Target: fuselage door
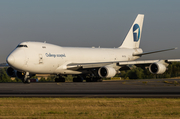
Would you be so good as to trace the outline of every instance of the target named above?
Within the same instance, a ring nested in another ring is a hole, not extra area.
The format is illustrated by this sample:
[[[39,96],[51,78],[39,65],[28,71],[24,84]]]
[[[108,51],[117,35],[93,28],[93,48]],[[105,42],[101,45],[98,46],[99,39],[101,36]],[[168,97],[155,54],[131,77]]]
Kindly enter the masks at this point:
[[[43,58],[42,54],[39,54],[39,64],[43,64]]]

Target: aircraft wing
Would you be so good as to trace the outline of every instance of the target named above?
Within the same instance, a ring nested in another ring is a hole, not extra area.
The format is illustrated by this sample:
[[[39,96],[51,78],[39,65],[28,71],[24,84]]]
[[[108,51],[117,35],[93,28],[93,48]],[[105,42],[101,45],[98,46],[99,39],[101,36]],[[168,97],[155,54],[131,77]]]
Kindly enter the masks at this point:
[[[120,62],[117,64],[121,66],[126,65],[130,65],[143,64],[149,64],[160,61],[158,60],[143,60],[139,61],[130,61]]]
[[[102,67],[107,65],[116,64],[118,66],[123,66],[121,67],[131,65],[141,66],[139,67],[144,66],[148,66],[153,63],[157,62],[161,62],[168,63],[168,64],[172,62],[180,62],[180,59],[170,59],[166,60],[148,60],[132,61],[123,61],[109,62],[105,62],[89,63],[73,63],[67,64],[67,69],[73,69],[71,70],[75,69],[73,70],[81,69],[96,68]]]
[[[93,68],[97,68],[112,64],[115,62],[98,62],[100,63],[96,62],[98,63],[72,63],[67,65],[67,69],[76,69],[83,68],[81,69]]]
[[[176,48],[171,48],[169,49],[161,50],[149,52],[146,52],[137,54],[133,54],[133,56],[140,56],[154,53],[162,52],[172,50],[178,49]]]
[[[180,62],[180,59],[170,59],[166,60],[145,60],[135,61],[131,61],[119,62],[120,67],[122,65],[132,65],[135,64],[133,65],[143,64],[141,65],[145,64],[149,64],[161,61],[163,61],[167,63],[176,62]]]

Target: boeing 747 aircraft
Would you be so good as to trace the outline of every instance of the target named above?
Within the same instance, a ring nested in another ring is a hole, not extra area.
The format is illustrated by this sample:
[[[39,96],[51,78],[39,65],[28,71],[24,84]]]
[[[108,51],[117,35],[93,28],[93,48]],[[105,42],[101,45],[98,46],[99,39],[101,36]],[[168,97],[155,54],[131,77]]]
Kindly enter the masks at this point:
[[[8,56],[6,60],[10,67],[7,70],[7,74],[12,77],[17,77],[25,83],[29,83],[30,81],[29,79],[36,74],[56,74],[57,76],[56,81],[65,82],[65,79],[61,76],[66,76],[69,74],[77,76],[78,77],[73,79],[74,82],[81,82],[84,78],[87,82],[96,81],[101,81],[102,78],[109,78],[113,77],[118,73],[120,73],[120,71],[130,69],[130,66],[133,65],[143,67],[149,67],[149,71],[154,74],[161,74],[165,72],[169,63],[176,61],[180,61],[180,59],[155,60],[133,61],[144,55],[154,53],[171,50],[176,49],[174,48],[150,52],[144,52],[139,46],[141,38],[142,27],[143,25],[144,15],[139,13],[131,27],[128,33],[121,46],[117,48],[92,48],[70,47],[63,47],[43,42],[33,42],[29,41],[20,43]]]

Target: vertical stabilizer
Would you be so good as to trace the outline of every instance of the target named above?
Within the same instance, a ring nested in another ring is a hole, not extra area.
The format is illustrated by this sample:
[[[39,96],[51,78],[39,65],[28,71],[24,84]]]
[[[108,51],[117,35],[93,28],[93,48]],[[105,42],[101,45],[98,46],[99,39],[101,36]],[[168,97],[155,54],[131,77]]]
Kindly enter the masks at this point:
[[[122,44],[119,48],[139,48],[141,36],[143,23],[144,17],[144,15],[142,14],[138,14],[135,20],[128,33]]]

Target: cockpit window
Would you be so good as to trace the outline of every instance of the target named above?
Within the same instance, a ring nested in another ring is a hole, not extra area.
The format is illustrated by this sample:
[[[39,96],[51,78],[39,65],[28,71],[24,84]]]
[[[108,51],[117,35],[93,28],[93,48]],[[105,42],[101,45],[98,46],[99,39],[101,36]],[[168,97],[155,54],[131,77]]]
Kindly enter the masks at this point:
[[[26,47],[27,49],[27,45],[18,45],[17,48],[20,47]]]

